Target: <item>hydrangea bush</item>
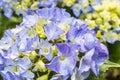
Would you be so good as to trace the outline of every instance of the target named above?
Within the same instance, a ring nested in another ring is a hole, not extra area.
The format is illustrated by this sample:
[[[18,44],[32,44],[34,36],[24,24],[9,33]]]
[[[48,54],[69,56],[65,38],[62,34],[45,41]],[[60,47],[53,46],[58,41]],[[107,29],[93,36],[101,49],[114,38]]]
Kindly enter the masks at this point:
[[[74,80],[82,80],[86,79],[89,75],[92,70],[97,77],[99,74],[99,68],[104,62],[104,61],[108,59],[108,51],[105,45],[100,42],[96,37],[96,35],[94,31],[89,29],[87,25],[83,22],[78,19],[75,18],[70,16],[71,15],[64,10],[66,9],[54,8],[44,8],[40,9],[37,9],[25,14],[23,17],[23,21],[14,28],[6,30],[3,37],[1,38],[0,43],[0,73],[4,80],[34,80],[32,79],[39,80],[58,80],[56,79],[65,80],[69,79]],[[44,72],[45,76],[41,76]]]

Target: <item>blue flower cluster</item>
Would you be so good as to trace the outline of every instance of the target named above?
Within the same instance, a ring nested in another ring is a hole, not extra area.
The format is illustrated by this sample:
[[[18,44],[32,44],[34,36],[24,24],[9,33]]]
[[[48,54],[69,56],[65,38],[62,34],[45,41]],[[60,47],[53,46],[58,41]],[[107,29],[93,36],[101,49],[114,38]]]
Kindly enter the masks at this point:
[[[9,18],[12,16],[13,12],[12,8],[13,4],[17,1],[15,0],[0,0],[0,12],[3,8],[4,14],[5,16]],[[1,12],[0,14],[1,16]]]
[[[0,9],[3,10],[5,16],[9,18],[10,20],[13,15],[13,13],[17,14],[18,15],[23,14],[21,15],[25,15],[27,11],[28,13],[29,10],[33,10],[38,8],[39,1],[35,1],[25,0],[0,0]]]
[[[94,6],[98,4],[100,4],[101,0],[35,0],[37,1],[24,0],[18,1],[20,0],[1,0],[0,3],[0,8],[4,11],[4,15],[10,19],[14,11],[17,15],[23,14],[23,15],[32,10],[36,10],[34,9],[49,7],[49,8],[51,7],[55,7],[59,5],[60,4],[62,4],[61,8],[62,7],[66,6],[70,8],[71,8],[71,11],[72,9],[74,15],[77,17],[79,17],[81,13],[82,14],[88,13],[94,11],[93,5]]]
[[[88,26],[81,21],[70,16],[71,15],[64,10],[66,9],[52,8],[41,8],[43,9],[39,9],[35,10],[28,14],[24,15],[22,23],[16,26],[16,28],[6,30],[4,36],[1,38],[0,43],[0,73],[4,80],[32,80],[33,78],[37,80],[38,77],[39,79],[39,80],[43,80],[39,78],[40,76],[35,73],[47,71],[53,72],[55,73],[50,80],[54,80],[58,79],[62,80],[66,80],[71,77],[71,80],[79,80],[87,78],[91,69],[95,74],[97,77],[99,73],[99,66],[103,64],[106,59],[108,59],[108,51],[105,45],[102,44],[96,37],[94,32],[88,28]]]
[[[77,0],[77,4],[76,2],[71,8],[73,12],[76,17],[80,17],[80,14],[86,14],[87,13],[95,11],[94,10],[94,6],[98,4],[100,4],[101,0]]]

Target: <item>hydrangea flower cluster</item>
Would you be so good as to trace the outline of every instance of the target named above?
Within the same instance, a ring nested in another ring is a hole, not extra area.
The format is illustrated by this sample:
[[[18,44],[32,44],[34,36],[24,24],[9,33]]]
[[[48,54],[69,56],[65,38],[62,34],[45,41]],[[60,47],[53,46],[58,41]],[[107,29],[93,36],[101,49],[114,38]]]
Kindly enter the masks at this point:
[[[0,43],[0,73],[4,80],[22,80],[24,79],[29,80],[36,79],[43,80],[43,77],[41,77],[40,73],[44,72],[48,72],[47,73],[44,77],[45,80],[49,80],[48,76],[50,73],[54,73],[53,74],[50,80],[54,80],[58,79],[62,80],[66,80],[71,77],[71,80],[83,80],[89,76],[91,69],[95,74],[97,77],[99,73],[99,66],[103,64],[106,59],[108,59],[108,51],[105,45],[102,44],[96,37],[94,32],[88,28],[88,26],[84,23],[79,20],[72,17],[63,9],[55,8],[41,8],[43,9],[38,9],[33,11],[29,14],[24,15],[22,23],[16,26],[16,28],[6,30],[4,36],[1,38]]]
[[[82,19],[88,24],[90,28],[96,30],[96,34],[98,38],[102,41],[112,43],[112,45],[115,41],[120,40],[120,31],[119,33],[120,29],[120,1],[118,0],[103,0],[101,3],[101,4],[94,6],[95,11],[92,13],[85,14],[81,15],[81,19]]]

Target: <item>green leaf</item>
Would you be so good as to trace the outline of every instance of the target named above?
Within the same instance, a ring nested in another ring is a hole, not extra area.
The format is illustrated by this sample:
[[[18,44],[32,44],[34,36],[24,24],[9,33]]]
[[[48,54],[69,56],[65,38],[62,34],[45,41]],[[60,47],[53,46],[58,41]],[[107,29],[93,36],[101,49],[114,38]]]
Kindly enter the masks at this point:
[[[106,72],[109,68],[113,67],[116,68],[120,67],[120,64],[112,62],[108,60],[106,60],[104,64],[100,67],[100,69],[102,72]]]
[[[2,37],[5,31],[5,30],[10,29],[16,27],[16,25],[20,23],[21,21],[22,23],[22,17],[14,17],[14,16],[10,19],[6,18],[8,17],[2,16],[0,18],[0,39]]]
[[[117,41],[113,44],[107,43],[107,45],[109,52],[109,60],[111,61],[119,64],[120,62],[120,41]]]

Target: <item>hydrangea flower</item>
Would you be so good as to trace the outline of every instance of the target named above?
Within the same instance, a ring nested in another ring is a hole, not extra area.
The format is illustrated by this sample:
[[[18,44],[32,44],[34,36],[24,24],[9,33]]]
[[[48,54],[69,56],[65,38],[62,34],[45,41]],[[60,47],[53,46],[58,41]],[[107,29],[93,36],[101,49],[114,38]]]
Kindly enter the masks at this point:
[[[54,8],[41,8],[43,9],[39,9],[32,11],[23,16],[23,20],[21,24],[17,25],[16,28],[10,29],[6,31],[2,39],[1,37],[0,44],[0,73],[4,80],[5,79],[9,79],[20,80],[24,79],[28,80],[37,79],[41,79],[41,78],[40,74],[43,72],[48,73],[42,78],[48,79],[49,73],[54,73],[56,74],[52,76],[51,80],[59,79],[62,80],[66,80],[71,77],[71,80],[80,78],[83,79],[87,78],[89,75],[90,70],[92,70],[96,75],[96,77],[99,73],[99,66],[103,64],[106,59],[108,59],[108,52],[106,46],[101,43],[100,42],[96,37],[94,31],[90,30],[86,24],[81,21],[70,16],[65,10],[66,9]],[[78,56],[82,54],[83,52],[84,56]],[[80,75],[79,77],[76,75]],[[79,67],[78,65],[79,62]],[[7,77],[4,76],[6,75]]]
[[[66,44],[65,42],[65,44],[57,43],[56,45],[58,49],[58,56],[54,57],[52,61],[50,62],[52,63],[46,64],[47,69],[48,68],[49,68],[58,73],[62,76],[64,77],[62,78],[67,78],[71,75],[76,64],[77,55],[75,51],[76,49],[75,50],[75,45]]]

